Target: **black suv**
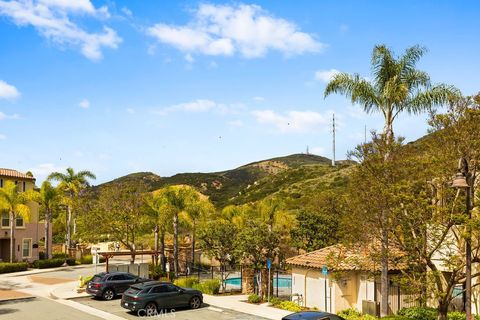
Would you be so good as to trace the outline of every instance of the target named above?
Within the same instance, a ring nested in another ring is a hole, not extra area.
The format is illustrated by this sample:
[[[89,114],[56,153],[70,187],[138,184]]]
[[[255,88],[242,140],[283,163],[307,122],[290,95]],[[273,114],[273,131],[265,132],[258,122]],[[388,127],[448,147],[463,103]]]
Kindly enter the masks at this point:
[[[182,288],[168,282],[151,281],[133,285],[123,294],[121,302],[121,306],[132,311],[136,311],[139,316],[152,316],[157,315],[165,310],[178,307],[188,307],[195,309],[201,307],[203,300],[203,296],[201,292],[197,290],[188,288]]]
[[[133,284],[143,282],[148,280],[139,277],[127,272],[113,272],[109,273],[103,272],[94,276],[91,281],[88,282],[86,290],[87,293],[95,297],[100,297],[106,300],[112,300],[116,295],[121,294],[126,290]]]

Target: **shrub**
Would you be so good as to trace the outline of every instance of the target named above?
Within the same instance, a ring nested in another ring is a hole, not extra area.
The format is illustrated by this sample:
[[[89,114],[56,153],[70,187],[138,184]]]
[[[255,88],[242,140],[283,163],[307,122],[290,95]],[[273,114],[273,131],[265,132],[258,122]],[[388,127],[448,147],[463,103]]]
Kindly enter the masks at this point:
[[[37,260],[33,262],[33,266],[40,269],[58,267],[62,266],[65,261],[65,258],[51,258],[53,259],[41,260]],[[67,258],[66,261],[69,266],[75,265],[75,259],[71,258]]]
[[[2,263],[4,262],[0,263],[0,274],[4,273],[17,272],[22,271],[26,271],[28,266],[28,264],[23,262],[17,263]]]
[[[274,297],[270,299],[270,304],[275,307],[277,307],[280,303],[284,301],[284,300],[281,299],[276,297]]]
[[[355,309],[345,309],[347,310],[342,310],[339,314],[339,315],[347,320],[375,320],[378,319],[374,316],[367,314],[362,315],[362,313]]]
[[[194,284],[198,284],[199,283],[199,279],[195,277],[187,277],[183,278],[179,278],[174,281],[174,284],[180,287],[188,288],[192,288]]]
[[[258,303],[262,302],[262,298],[258,295],[256,294],[252,294],[248,296],[248,302],[251,303]]]
[[[392,315],[388,316],[381,318],[383,320],[410,320],[410,319],[403,316],[397,315]]]
[[[88,282],[92,280],[94,276],[92,275],[81,279],[80,288],[81,288],[85,287]]]
[[[78,261],[79,263],[80,264],[92,264],[93,262],[93,256],[91,255],[85,255],[81,257],[82,258]],[[105,262],[105,258],[102,256],[100,256],[98,262],[101,263]]]
[[[297,304],[297,303],[290,301],[282,301],[278,306],[278,308],[286,310],[293,312],[298,312],[302,311],[302,307]]]
[[[213,295],[213,294],[217,294],[219,293],[221,284],[220,285],[220,280],[216,279],[210,279],[212,280],[207,280],[203,282],[199,283],[194,283],[191,287],[202,292],[203,293]]]
[[[399,310],[398,315],[403,316],[409,319],[414,320],[436,320],[437,316],[437,309],[429,307],[411,307],[409,308],[403,308]]]
[[[53,252],[52,255],[52,259],[59,258],[63,258],[63,260],[66,256],[66,254],[61,252]]]

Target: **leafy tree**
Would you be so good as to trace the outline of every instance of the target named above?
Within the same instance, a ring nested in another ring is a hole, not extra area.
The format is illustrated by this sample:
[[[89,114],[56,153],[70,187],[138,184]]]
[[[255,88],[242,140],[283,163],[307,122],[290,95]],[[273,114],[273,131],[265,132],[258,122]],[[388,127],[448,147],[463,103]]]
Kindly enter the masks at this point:
[[[52,256],[52,249],[50,245],[51,240],[50,237],[50,226],[51,226],[54,213],[59,207],[59,205],[62,199],[62,194],[57,188],[53,187],[49,181],[44,181],[39,191],[33,191],[31,198],[40,205],[40,211],[43,215],[45,224],[45,246],[47,258],[50,259]]]
[[[179,223],[179,216],[182,212],[191,210],[193,205],[195,204],[199,197],[197,192],[193,188],[186,186],[168,186],[157,191],[157,195],[162,206],[172,214],[173,236],[173,245],[174,267],[175,276],[177,276],[179,271],[178,256],[178,245]]]
[[[235,243],[235,249],[233,253],[237,260],[246,265],[252,266],[255,271],[260,271],[264,270],[268,259],[274,260],[278,253],[279,239],[278,235],[275,233],[270,231],[268,224],[252,220],[248,220],[243,228],[238,232]],[[266,293],[263,283],[260,287],[260,296],[264,296]]]
[[[131,263],[135,261],[137,247],[137,243],[139,236],[148,232],[150,209],[147,205],[145,198],[147,190],[145,184],[129,184],[123,183],[101,188],[96,195],[91,195],[85,194],[81,197],[77,207],[80,213],[79,218],[82,229],[80,236],[84,239],[90,241],[94,241],[103,240],[107,238],[121,243],[128,248],[131,254]]]
[[[339,242],[341,238],[341,230],[338,225],[345,214],[343,200],[340,196],[332,192],[327,191],[317,195],[316,197],[308,201],[298,213],[296,217],[297,221],[296,227],[292,229],[291,233],[292,237],[292,244],[298,248],[308,251],[317,250]]]
[[[368,81],[358,74],[339,73],[329,82],[324,92],[325,97],[333,93],[340,93],[351,99],[352,103],[361,105],[366,112],[381,112],[384,117],[383,137],[388,145],[394,142],[393,123],[397,116],[403,112],[418,114],[433,107],[445,104],[459,97],[460,93],[456,88],[443,84],[431,85],[429,75],[425,72],[417,69],[416,64],[425,53],[426,49],[417,45],[407,49],[402,56],[396,57],[393,52],[384,45],[376,45],[373,50],[371,62],[372,66],[372,81]],[[387,289],[388,283],[388,231],[383,229],[382,236],[382,281],[381,292],[382,297],[381,306],[381,316],[388,316],[388,293]],[[389,218],[386,214],[387,210],[383,210],[382,225],[387,226]],[[388,150],[384,155],[386,161],[389,157]]]
[[[91,172],[86,170],[75,173],[74,168],[67,168],[66,173],[56,172],[51,173],[47,178],[48,181],[55,181],[59,182],[58,188],[67,196],[68,211],[67,226],[67,244],[70,249],[72,242],[72,230],[71,232],[72,221],[73,219],[73,235],[76,231],[76,220],[74,214],[73,208],[73,204],[77,197],[80,192],[90,185],[89,184],[88,179],[96,179],[96,176]]]
[[[30,210],[28,206],[27,207],[28,198],[25,193],[20,193],[15,183],[11,181],[6,181],[3,187],[4,188],[0,188],[0,208],[8,212],[10,221],[10,262],[14,262],[15,258],[14,254],[15,250],[15,225],[17,217],[21,217],[24,221],[28,221],[30,217]]]
[[[209,220],[205,223],[201,225],[198,234],[199,244],[203,252],[208,256],[217,260],[220,264],[223,290],[225,290],[224,271],[227,265],[235,263],[234,262],[233,252],[235,248],[235,241],[238,230],[230,221],[223,219],[217,219],[213,220]]]

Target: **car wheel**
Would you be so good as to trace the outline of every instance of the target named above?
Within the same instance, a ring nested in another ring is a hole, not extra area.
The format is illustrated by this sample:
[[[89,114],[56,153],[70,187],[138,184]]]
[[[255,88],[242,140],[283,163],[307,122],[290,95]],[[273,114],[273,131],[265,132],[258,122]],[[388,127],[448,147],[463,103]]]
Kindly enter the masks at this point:
[[[191,309],[197,309],[201,306],[202,302],[200,298],[197,296],[195,296],[190,299],[189,305]]]
[[[104,291],[102,295],[103,299],[106,300],[112,300],[115,296],[115,292],[111,289],[107,288],[109,289],[104,290]]]
[[[157,314],[157,306],[154,302],[150,302],[146,304],[144,309],[147,316],[153,316]]]

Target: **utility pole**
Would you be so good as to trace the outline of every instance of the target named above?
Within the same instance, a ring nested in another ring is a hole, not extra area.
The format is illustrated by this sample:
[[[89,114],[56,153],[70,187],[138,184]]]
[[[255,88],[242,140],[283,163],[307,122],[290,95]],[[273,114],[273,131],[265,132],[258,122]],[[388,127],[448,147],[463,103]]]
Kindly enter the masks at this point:
[[[336,132],[335,125],[335,115],[333,112],[332,125],[332,129],[333,145],[332,144],[333,149],[332,162],[332,166],[335,166],[335,130]]]

